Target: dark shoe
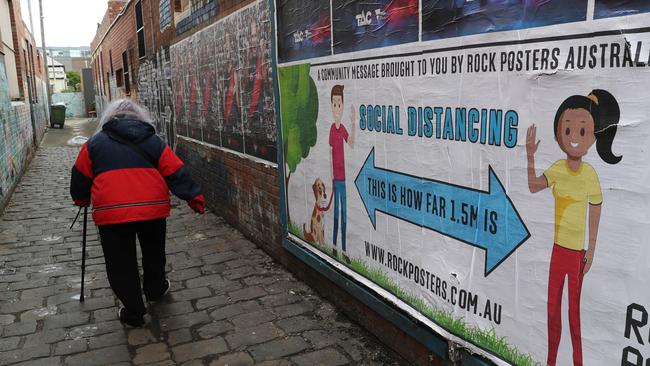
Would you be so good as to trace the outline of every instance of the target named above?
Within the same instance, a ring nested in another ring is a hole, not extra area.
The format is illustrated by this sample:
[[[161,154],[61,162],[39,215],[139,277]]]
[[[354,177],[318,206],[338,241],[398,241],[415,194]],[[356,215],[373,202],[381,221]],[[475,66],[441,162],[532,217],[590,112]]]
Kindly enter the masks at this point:
[[[157,297],[153,298],[147,298],[147,302],[148,301],[154,302],[159,301],[168,294],[171,288],[171,284],[170,280],[166,279],[164,283],[163,288],[164,289],[161,295]]]
[[[118,310],[118,316],[120,321],[132,327],[141,327],[146,324],[143,316],[135,316],[128,314],[125,308],[121,306]]]
[[[350,259],[345,252],[342,256],[343,256],[343,259],[345,263],[349,265],[350,263],[351,265],[351,261]]]
[[[336,248],[334,248],[332,254],[334,257],[335,258],[339,259],[338,258],[338,252]]]

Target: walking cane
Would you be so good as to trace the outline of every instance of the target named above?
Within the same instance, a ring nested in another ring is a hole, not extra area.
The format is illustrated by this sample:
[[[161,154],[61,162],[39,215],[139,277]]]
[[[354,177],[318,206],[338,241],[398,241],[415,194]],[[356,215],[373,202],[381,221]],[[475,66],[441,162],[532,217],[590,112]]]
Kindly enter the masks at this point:
[[[86,248],[87,223],[87,206],[84,206],[83,210],[84,210],[83,224],[82,243],[82,256],[81,287],[80,302],[84,302],[85,298],[84,297],[84,284],[85,270]]]
[[[82,264],[81,283],[81,287],[80,302],[84,302],[84,285],[85,269],[86,247],[87,223],[87,206],[83,206],[84,214],[83,224],[82,241]],[[80,207],[70,227],[71,230],[78,218],[81,212],[82,207]]]

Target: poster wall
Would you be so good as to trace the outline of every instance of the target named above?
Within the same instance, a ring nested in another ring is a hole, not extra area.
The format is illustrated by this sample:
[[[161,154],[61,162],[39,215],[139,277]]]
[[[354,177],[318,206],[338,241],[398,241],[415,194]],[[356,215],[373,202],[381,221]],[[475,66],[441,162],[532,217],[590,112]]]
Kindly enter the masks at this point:
[[[270,51],[271,31],[269,3],[265,1],[257,1],[180,41],[170,47],[171,75],[176,134],[264,159],[272,162],[276,162],[276,128]]]
[[[277,3],[279,9],[277,21],[278,35],[278,58],[280,62],[286,62],[308,58],[331,55],[331,12],[329,0],[284,0]]]
[[[333,44],[334,53],[342,53],[418,41],[419,22],[418,0],[384,0],[368,2],[362,1],[332,0],[333,28],[334,39]]]
[[[643,0],[595,0],[595,5],[594,18],[602,18],[622,16],[627,16],[642,13],[650,12],[650,2]]]
[[[494,28],[478,26],[470,32],[454,32],[438,37],[425,37],[428,2],[422,1],[420,42],[364,47],[354,32],[347,41],[358,46],[354,55],[336,52],[338,26],[335,0],[332,4],[334,44],[331,56],[297,58],[278,65],[285,179],[290,238],[357,279],[436,331],[499,364],[534,365],[650,365],[650,292],[646,283],[650,269],[650,187],[648,168],[650,129],[646,87],[650,82],[650,16],[643,13],[592,20],[586,1],[463,1],[464,6],[509,6],[509,11],[526,13],[531,6],[540,14],[554,6],[552,21]],[[345,5],[354,8],[362,1],[346,1]],[[276,7],[277,12],[291,12],[285,7]]]
[[[422,40],[429,40],[490,32],[521,29],[586,20],[588,0],[480,0],[476,1],[454,0],[422,0]]]

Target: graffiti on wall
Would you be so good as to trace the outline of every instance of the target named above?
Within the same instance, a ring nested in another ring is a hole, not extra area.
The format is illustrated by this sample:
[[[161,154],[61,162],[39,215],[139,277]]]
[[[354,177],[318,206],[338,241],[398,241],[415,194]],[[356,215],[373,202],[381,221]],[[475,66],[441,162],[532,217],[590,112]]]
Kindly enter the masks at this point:
[[[276,161],[276,131],[270,49],[271,28],[268,2],[258,1],[176,44],[171,47],[171,73],[176,130],[177,134],[272,161]]]
[[[17,137],[16,142],[19,147],[18,150],[22,150],[22,145],[26,142],[30,142],[32,138],[32,134],[33,132],[31,124],[31,119],[30,108],[28,104],[20,103],[22,104],[14,105],[13,107],[15,111],[16,119],[16,129]]]
[[[138,71],[137,88],[139,101],[148,108],[154,121],[156,128],[158,134],[166,140],[173,135],[171,124],[173,119],[172,110],[169,106],[172,105],[171,69],[169,57],[169,49],[164,49],[157,53],[156,58],[152,60],[147,60],[140,64]]]
[[[11,149],[14,145],[10,139],[12,135],[9,129],[15,125],[16,116],[9,99],[9,91],[5,67],[4,56],[0,55],[0,164],[0,200],[3,200],[7,190],[15,178],[16,174],[16,166]]]
[[[25,165],[25,161],[32,145],[33,137],[33,131],[31,121],[30,105],[22,102],[18,102],[12,103],[9,98],[9,94],[7,76],[5,67],[4,58],[0,56],[0,207],[8,200],[8,194],[15,185],[22,170]],[[43,106],[40,104],[34,104],[35,117],[40,118],[37,112]],[[40,126],[44,124],[43,119],[38,119],[36,125]]]
[[[37,99],[40,103],[35,104],[33,110],[33,115],[34,115],[37,140],[39,140],[43,137],[49,118],[48,112],[47,97],[47,84],[41,80],[37,78],[37,86],[41,86],[36,88],[37,94]]]

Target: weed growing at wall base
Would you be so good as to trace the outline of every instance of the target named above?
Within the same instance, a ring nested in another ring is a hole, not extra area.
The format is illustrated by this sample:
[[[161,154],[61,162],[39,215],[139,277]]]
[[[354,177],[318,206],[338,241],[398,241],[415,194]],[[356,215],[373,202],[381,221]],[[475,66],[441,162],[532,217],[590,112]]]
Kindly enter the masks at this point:
[[[304,237],[304,233],[301,227],[293,222],[291,220],[288,225],[288,231],[292,234],[304,241],[305,241]]]
[[[456,316],[451,312],[439,309],[417,296],[402,288],[384,272],[377,268],[371,268],[364,261],[357,259],[351,259],[351,264],[346,264],[340,253],[334,257],[332,249],[315,243],[309,243],[315,248],[344,264],[359,274],[377,284],[417,310],[424,315],[448,331],[457,336],[467,340],[487,350],[516,365],[523,366],[541,366],[541,364],[533,359],[531,355],[523,353],[514,346],[509,345],[506,337],[499,337],[494,328],[484,329],[468,325],[462,317]],[[303,240],[305,236],[301,227],[290,221],[288,229],[290,233]]]

